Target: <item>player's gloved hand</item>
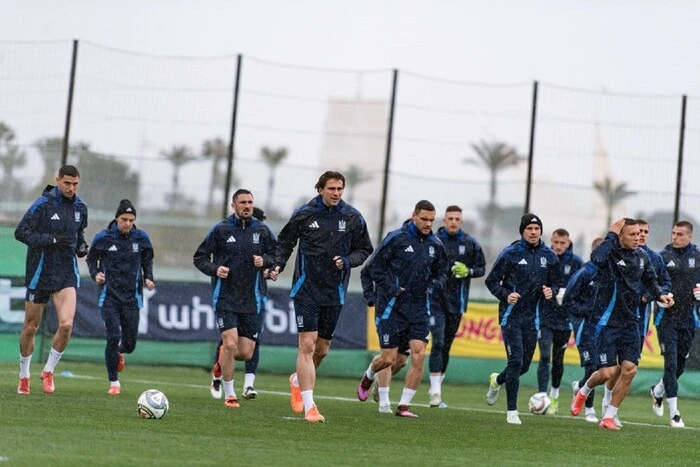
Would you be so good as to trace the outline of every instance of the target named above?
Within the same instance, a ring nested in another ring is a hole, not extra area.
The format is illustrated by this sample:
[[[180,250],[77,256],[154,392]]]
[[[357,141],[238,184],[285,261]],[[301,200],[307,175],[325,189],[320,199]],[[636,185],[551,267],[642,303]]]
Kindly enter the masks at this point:
[[[467,277],[469,273],[469,269],[464,263],[457,261],[455,261],[455,262],[451,269],[452,274],[454,277],[459,279]]]
[[[73,235],[63,234],[55,234],[53,237],[53,242],[51,242],[55,245],[67,247],[72,245],[74,240],[74,236]]]
[[[82,258],[88,254],[88,248],[89,248],[86,242],[82,241],[78,246],[77,250],[76,251],[76,255],[78,258]]]
[[[563,302],[564,295],[566,290],[565,288],[560,288],[556,296],[556,299],[559,306],[562,306]]]
[[[667,304],[666,304],[660,301],[658,301],[656,302],[659,308],[667,308],[671,305]],[[669,298],[673,298],[673,294],[671,293],[669,293],[667,294]]]
[[[693,289],[693,294],[696,300],[700,301],[700,284],[695,284],[695,286]]]

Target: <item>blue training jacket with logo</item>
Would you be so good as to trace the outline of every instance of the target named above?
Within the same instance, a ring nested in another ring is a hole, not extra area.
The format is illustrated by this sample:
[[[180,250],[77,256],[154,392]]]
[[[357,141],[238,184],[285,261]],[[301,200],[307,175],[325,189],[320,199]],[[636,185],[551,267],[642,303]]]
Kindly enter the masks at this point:
[[[679,329],[689,329],[700,327],[700,319],[698,311],[698,302],[695,298],[692,290],[700,281],[700,249],[694,244],[690,243],[684,248],[675,248],[669,243],[660,253],[671,280],[671,290],[675,304],[670,308],[657,308],[655,318],[655,326],[661,325]]]
[[[540,310],[541,302],[545,300],[542,289],[545,285],[552,288],[554,301],[559,288],[557,284],[559,272],[557,256],[553,250],[544,244],[541,240],[535,245],[530,244],[522,238],[503,250],[497,258],[491,271],[485,281],[487,288],[499,301],[499,325],[504,326],[514,319],[533,319],[535,326],[539,330]],[[521,297],[515,304],[507,304],[507,296],[516,291]]]
[[[267,224],[254,218],[242,220],[234,214],[213,227],[197,249],[193,256],[194,265],[202,272],[211,277],[213,292],[213,305],[215,310],[230,311],[237,313],[263,313],[265,304],[266,284],[263,275],[263,270],[271,267],[276,245],[275,237]],[[224,279],[215,276],[219,266],[229,267],[228,277]],[[263,266],[259,268],[253,264],[253,255],[263,257]]]
[[[66,278],[72,286],[79,286],[79,271],[75,254],[77,246],[84,241],[84,230],[87,226],[88,218],[88,206],[76,195],[69,199],[62,195],[57,187],[48,184],[41,197],[36,200],[22,218],[15,231],[15,239],[27,245],[25,286],[30,289],[51,291],[66,284]],[[71,245],[63,245],[55,242],[56,235],[68,235],[73,239]]]
[[[429,294],[438,293],[444,288],[447,272],[447,258],[444,246],[435,234],[422,235],[412,221],[407,221],[401,228],[388,233],[370,260],[371,276],[376,283],[377,309],[381,310],[383,317],[387,317],[399,302],[421,303],[426,305],[416,310],[399,308],[401,312],[408,313],[414,312],[429,313]]]
[[[571,326],[566,308],[559,305],[556,299],[552,300],[545,300],[542,304],[542,311],[541,324],[553,330],[564,331],[568,330]],[[558,256],[559,268],[559,273],[556,285],[560,288],[565,288],[570,279],[582,266],[584,262],[581,258],[573,253],[573,241],[562,255]]]
[[[320,306],[339,306],[344,304],[350,276],[351,268],[359,266],[372,254],[373,249],[365,220],[357,209],[341,200],[337,206],[326,206],[319,195],[294,211],[290,219],[279,233],[274,264],[283,270],[295,246],[299,243],[293,277],[293,284],[290,296],[294,298],[309,300]],[[344,264],[343,270],[336,268],[333,257],[342,257]]]
[[[98,233],[93,240],[86,260],[91,278],[94,280],[97,274],[101,271],[105,276],[105,283],[100,286],[98,305],[102,307],[106,300],[113,300],[121,304],[137,303],[139,308],[143,306],[143,286],[146,279],[153,281],[153,266],[154,250],[148,234],[134,225],[128,234],[124,234],[119,231],[116,219],[112,220],[107,228]]]

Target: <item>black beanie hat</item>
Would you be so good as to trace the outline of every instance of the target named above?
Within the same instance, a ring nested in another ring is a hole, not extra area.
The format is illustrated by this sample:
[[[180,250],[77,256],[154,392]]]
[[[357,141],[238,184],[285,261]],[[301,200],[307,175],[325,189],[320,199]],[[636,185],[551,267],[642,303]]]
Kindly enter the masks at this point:
[[[536,214],[528,213],[522,216],[519,228],[519,233],[522,235],[527,226],[531,224],[537,224],[542,231],[543,225],[541,219]]]
[[[257,207],[254,207],[253,210],[252,216],[257,219],[257,220],[262,221],[266,220],[266,216],[263,210]]]
[[[136,216],[136,212],[135,208],[131,202],[127,199],[124,199],[120,201],[120,202],[116,212],[115,217],[116,218],[125,213],[134,214],[132,215]]]

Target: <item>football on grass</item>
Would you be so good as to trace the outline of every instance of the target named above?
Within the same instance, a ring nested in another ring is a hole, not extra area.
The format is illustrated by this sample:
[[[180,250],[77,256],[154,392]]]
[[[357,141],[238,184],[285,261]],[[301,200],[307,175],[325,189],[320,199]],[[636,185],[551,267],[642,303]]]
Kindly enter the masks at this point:
[[[142,418],[153,419],[159,419],[165,416],[169,409],[169,402],[165,394],[158,390],[154,389],[150,389],[143,392],[138,399],[137,404],[137,409],[139,414]]]
[[[551,400],[545,392],[541,392],[533,395],[529,400],[528,407],[530,412],[536,415],[541,415],[546,414],[551,404]]]

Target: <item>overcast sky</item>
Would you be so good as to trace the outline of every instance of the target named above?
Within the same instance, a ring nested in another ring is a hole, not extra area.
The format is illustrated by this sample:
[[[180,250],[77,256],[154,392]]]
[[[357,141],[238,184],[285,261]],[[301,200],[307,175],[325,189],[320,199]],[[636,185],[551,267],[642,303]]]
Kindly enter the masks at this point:
[[[563,85],[635,93],[700,95],[700,2],[689,0],[662,1],[580,0],[434,0],[430,1],[308,0],[283,1],[193,0],[104,1],[84,0],[8,0],[0,19],[0,40],[36,40],[76,38],[114,47],[154,54],[212,56],[241,53],[269,60],[314,66],[369,69],[396,68],[434,76],[465,80],[513,82],[539,80]]]

